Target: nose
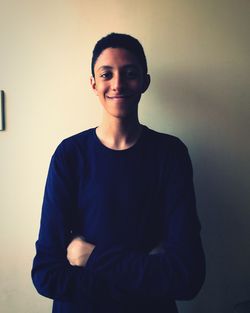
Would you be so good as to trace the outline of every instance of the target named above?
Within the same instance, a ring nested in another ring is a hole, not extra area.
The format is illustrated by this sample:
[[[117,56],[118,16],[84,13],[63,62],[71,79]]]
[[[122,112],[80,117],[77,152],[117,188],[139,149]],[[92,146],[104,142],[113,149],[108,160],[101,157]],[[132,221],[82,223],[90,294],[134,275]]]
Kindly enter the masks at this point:
[[[124,79],[121,73],[117,73],[116,76],[115,74],[112,80],[112,90],[118,92],[122,91],[124,89],[125,83]]]

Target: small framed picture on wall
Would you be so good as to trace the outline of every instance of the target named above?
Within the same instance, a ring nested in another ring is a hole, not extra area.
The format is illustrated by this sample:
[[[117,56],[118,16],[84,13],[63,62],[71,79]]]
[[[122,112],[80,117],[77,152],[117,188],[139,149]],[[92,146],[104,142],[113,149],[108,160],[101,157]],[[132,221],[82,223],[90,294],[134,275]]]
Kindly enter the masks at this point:
[[[4,112],[5,114],[4,101],[4,91],[1,90],[0,93],[0,131],[6,130],[5,129],[5,117],[4,114],[5,116]]]

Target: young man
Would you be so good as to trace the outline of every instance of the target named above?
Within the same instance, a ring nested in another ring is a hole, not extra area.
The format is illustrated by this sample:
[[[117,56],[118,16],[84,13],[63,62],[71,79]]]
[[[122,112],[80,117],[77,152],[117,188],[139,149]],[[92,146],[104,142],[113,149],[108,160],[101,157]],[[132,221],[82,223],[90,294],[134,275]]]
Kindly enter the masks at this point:
[[[196,295],[204,281],[204,256],[200,239],[200,224],[196,213],[191,164],[187,150],[183,143],[175,137],[153,131],[140,123],[138,117],[138,106],[141,96],[147,89],[150,82],[145,55],[141,44],[134,38],[128,35],[112,33],[98,41],[93,52],[91,86],[98,97],[103,108],[103,117],[100,125],[64,140],[57,148],[52,158],[45,190],[39,238],[36,245],[37,251],[33,266],[32,275],[33,281],[39,293],[54,300],[53,312],[76,313],[133,313],[160,312],[177,313],[175,300],[190,299]]]

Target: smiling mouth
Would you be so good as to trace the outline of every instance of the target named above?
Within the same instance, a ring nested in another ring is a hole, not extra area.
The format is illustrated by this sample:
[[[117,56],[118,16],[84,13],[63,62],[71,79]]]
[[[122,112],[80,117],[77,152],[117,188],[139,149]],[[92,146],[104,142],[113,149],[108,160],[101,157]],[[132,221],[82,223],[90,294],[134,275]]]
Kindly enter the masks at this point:
[[[107,96],[107,98],[116,100],[117,99],[126,99],[132,96],[130,95],[116,95],[114,96]]]

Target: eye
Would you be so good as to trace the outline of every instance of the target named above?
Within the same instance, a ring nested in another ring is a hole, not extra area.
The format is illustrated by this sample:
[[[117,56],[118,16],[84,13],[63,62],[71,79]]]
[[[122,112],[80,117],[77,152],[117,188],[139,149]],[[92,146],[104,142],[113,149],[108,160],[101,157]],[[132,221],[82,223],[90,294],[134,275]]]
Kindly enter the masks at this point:
[[[106,80],[110,79],[112,77],[112,73],[109,71],[107,72],[102,73],[101,72],[100,77]]]
[[[127,69],[126,72],[126,77],[129,79],[136,79],[138,76],[138,71],[135,69]]]

